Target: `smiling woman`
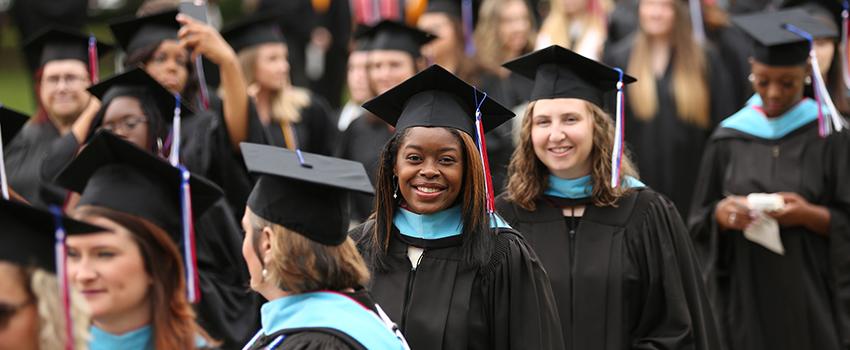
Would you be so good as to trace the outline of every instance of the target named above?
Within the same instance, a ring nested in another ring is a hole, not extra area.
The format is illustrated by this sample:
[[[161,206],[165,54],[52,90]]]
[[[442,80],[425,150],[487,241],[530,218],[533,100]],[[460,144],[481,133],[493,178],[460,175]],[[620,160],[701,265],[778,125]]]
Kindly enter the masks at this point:
[[[395,127],[395,133],[382,152],[377,176],[375,210],[367,222],[351,231],[373,275],[370,287],[375,298],[398,325],[413,349],[562,349],[562,342],[554,302],[547,278],[536,257],[518,233],[487,214],[485,206],[485,177],[481,157],[472,136],[476,132],[472,117],[479,105],[485,133],[508,120],[514,115],[497,103],[484,97],[477,106],[471,96],[483,94],[436,64],[365,104],[365,108]]]

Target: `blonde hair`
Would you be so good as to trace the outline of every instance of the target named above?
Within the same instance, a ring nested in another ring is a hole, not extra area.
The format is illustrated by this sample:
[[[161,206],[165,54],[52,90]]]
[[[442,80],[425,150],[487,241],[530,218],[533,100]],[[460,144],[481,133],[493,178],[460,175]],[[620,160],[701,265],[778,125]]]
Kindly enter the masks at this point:
[[[50,273],[42,269],[28,269],[23,272],[28,280],[29,290],[36,301],[39,324],[38,342],[40,350],[64,350],[66,341],[65,321],[62,298],[60,294],[58,280],[55,274]],[[71,318],[73,329],[74,348],[84,350],[88,348],[90,320],[90,315],[86,302],[79,293],[71,290],[70,295]]]
[[[271,100],[271,119],[276,122],[283,123],[283,122],[296,123],[301,122],[301,110],[310,104],[310,95],[308,90],[289,84],[276,93]],[[259,49],[259,45],[255,45],[241,50],[237,55],[246,81],[250,89],[257,89],[255,73]]]
[[[585,21],[578,36],[579,40],[585,37],[588,33],[595,32],[605,33],[607,37],[607,15],[613,6],[610,0],[588,0],[588,8],[583,11],[576,18],[569,18],[564,10],[563,0],[549,1],[550,5],[550,11],[543,21],[540,31],[549,37],[552,45],[558,45],[568,48],[573,49],[577,42],[573,42],[570,33],[570,24],[571,20],[581,20]]]
[[[483,2],[479,10],[479,20],[474,33],[474,41],[476,44],[476,60],[485,68],[492,71],[499,71],[503,62],[514,57],[506,57],[503,46],[502,39],[498,35],[501,22],[501,11],[509,2],[520,2],[525,6],[528,12],[528,17],[530,28],[526,46],[520,54],[524,54],[533,51],[536,37],[534,29],[536,23],[531,9],[525,0],[489,0]]]
[[[710,94],[707,81],[707,65],[702,46],[693,39],[689,15],[684,3],[680,1],[674,1],[675,16],[672,37],[672,85],[668,89],[674,98],[678,118],[688,123],[707,129],[710,123]],[[643,121],[648,121],[654,119],[659,108],[669,108],[665,106],[658,106],[656,78],[652,65],[652,51],[647,34],[640,28],[635,38],[634,46],[628,62],[627,72],[638,79],[637,82],[628,87],[628,97],[630,105],[636,118]]]
[[[270,262],[265,265],[268,274],[265,278],[282,290],[295,294],[322,290],[330,290],[334,291],[365,286],[369,280],[369,272],[352,239],[347,237],[342,244],[335,246],[329,246],[314,241],[296,232],[266,220],[249,211],[249,221],[256,232],[255,243],[260,238],[259,232],[268,227],[272,232],[270,244]]]
[[[531,133],[533,124],[532,119],[535,102],[531,101],[527,108],[521,124],[520,140],[513,154],[508,170],[507,198],[521,207],[530,211],[536,210],[535,200],[542,195],[548,185],[549,170],[536,156],[531,138]],[[593,188],[591,198],[593,205],[598,206],[616,206],[617,200],[631,191],[621,186],[610,188],[611,174],[612,148],[614,141],[615,128],[611,117],[595,104],[585,101],[586,108],[593,121],[592,149],[590,154],[591,164],[591,176]],[[624,152],[621,167],[621,177],[629,176],[637,178],[638,174],[628,154]]]

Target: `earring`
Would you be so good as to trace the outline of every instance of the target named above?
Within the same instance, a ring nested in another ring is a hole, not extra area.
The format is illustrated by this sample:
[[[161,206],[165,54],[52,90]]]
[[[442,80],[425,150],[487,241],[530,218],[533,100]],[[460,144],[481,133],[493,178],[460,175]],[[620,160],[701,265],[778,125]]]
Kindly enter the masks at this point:
[[[268,275],[268,270],[264,268],[263,270],[262,268],[261,274],[263,278],[263,280],[267,279]]]
[[[158,154],[162,152],[163,144],[161,137],[157,137],[156,141],[157,147]]]
[[[806,85],[810,85],[812,84],[812,80],[811,76],[806,76],[804,80],[804,81]]]
[[[754,74],[750,73],[748,76],[749,83],[750,81],[751,83],[755,81],[755,79]]]
[[[393,198],[396,199],[398,198],[398,181],[396,176],[394,175],[392,179],[394,185]]]

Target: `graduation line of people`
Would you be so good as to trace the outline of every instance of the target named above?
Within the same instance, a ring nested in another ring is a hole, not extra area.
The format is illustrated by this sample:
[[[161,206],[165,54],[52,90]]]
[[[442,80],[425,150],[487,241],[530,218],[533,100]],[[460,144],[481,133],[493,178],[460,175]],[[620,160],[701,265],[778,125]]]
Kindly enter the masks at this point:
[[[287,42],[273,15],[255,15],[219,31],[171,10],[116,20],[110,27],[126,56],[124,72],[97,82],[97,59],[108,47],[67,29],[48,29],[26,45],[38,59],[39,115],[32,119],[0,106],[4,156],[0,233],[0,348],[81,349],[839,349],[850,347],[850,311],[847,288],[850,227],[850,187],[846,184],[848,132],[817,69],[814,40],[835,37],[835,30],[804,10],[793,9],[732,19],[754,42],[751,80],[755,93],[742,109],[719,122],[707,140],[687,218],[680,215],[685,195],[673,200],[643,182],[629,151],[630,129],[624,126],[624,113],[641,101],[622,95],[647,76],[640,68],[612,67],[555,44],[502,63],[509,79],[523,79],[529,86],[504,192],[493,187],[484,134],[512,122],[516,114],[459,76],[459,67],[425,66],[422,49],[434,36],[404,24],[385,20],[357,34],[357,50],[363,51],[373,94],[341,135],[322,98],[288,82]],[[192,57],[201,54],[217,64],[222,83],[208,107],[201,100]],[[752,236],[776,228],[781,250]],[[753,195],[773,200],[773,209],[759,209]],[[657,113],[672,97],[658,93]],[[454,15],[434,4],[431,13]],[[813,98],[805,97],[809,79]]]

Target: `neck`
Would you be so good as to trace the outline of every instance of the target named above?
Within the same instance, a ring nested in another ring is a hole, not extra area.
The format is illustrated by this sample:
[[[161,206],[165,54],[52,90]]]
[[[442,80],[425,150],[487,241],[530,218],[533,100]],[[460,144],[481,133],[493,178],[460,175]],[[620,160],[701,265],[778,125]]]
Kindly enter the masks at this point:
[[[54,127],[58,130],[60,135],[64,135],[70,132],[71,128],[73,124],[73,120],[69,122],[64,119],[48,115],[48,119]]]
[[[141,328],[151,323],[151,315],[148,307],[144,307],[137,311],[133,312],[133,311],[119,315],[112,315],[93,318],[93,324],[105,332],[115,335],[121,335]]]
[[[261,88],[255,96],[257,112],[263,124],[268,124],[271,119],[271,103],[273,96],[275,92],[270,90]]]
[[[258,291],[263,297],[269,301],[271,301],[292,295],[291,293],[284,291],[279,288],[272,286],[267,286],[262,290]],[[268,282],[265,284],[269,284]]]
[[[459,67],[459,60],[456,56],[452,55],[444,55],[433,62],[442,66],[447,70],[456,74],[458,73],[457,70]]]

